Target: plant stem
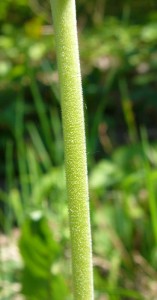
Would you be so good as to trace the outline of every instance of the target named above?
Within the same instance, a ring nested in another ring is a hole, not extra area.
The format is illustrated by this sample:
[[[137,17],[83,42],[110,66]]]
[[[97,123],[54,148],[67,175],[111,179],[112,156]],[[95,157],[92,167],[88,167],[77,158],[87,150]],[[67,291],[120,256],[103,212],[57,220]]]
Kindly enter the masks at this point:
[[[93,281],[92,260],[91,237],[89,210],[88,181],[87,174],[86,148],[85,139],[85,133],[82,89],[79,57],[76,20],[75,0],[51,0],[54,26],[56,43],[58,66],[60,84],[61,102],[63,125],[66,176],[69,214],[71,239],[72,255],[73,284],[74,290],[74,298],[77,300],[91,300],[94,298],[93,293]]]

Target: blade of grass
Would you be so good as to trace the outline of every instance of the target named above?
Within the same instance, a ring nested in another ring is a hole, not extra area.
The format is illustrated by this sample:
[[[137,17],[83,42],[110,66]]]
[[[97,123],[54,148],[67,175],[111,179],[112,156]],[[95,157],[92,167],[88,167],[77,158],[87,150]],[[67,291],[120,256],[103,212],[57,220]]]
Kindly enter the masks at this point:
[[[37,112],[41,126],[42,134],[43,134],[43,138],[46,144],[46,147],[49,153],[50,157],[52,157],[52,161],[55,161],[54,150],[54,146],[52,140],[52,134],[51,129],[46,110],[46,105],[45,105],[40,92],[39,89],[38,85],[36,81],[32,70],[30,70],[29,73],[31,78],[31,82],[30,86],[33,98]]]
[[[13,155],[13,142],[9,140],[6,145],[6,182],[6,189],[8,192],[12,189],[14,180],[14,176]],[[6,216],[4,223],[5,232],[8,233],[9,233],[12,227],[13,221],[13,213],[12,213],[10,197],[7,194],[7,201],[5,201],[4,208],[4,212]]]
[[[138,137],[135,120],[134,114],[132,106],[132,102],[131,102],[128,89],[126,80],[124,78],[120,78],[119,81],[119,87],[121,95],[122,107],[124,116],[128,129],[129,136],[130,142],[135,143],[138,141]]]
[[[143,149],[144,154],[145,158],[144,162],[144,166],[146,174],[145,179],[148,192],[149,199],[149,207],[151,219],[151,223],[154,236],[155,244],[157,247],[157,208],[156,195],[155,186],[153,181],[150,163],[149,164],[147,153],[149,148],[149,144],[147,134],[145,128],[141,129],[141,133]]]
[[[62,164],[63,162],[63,139],[62,132],[61,123],[57,109],[51,111],[51,123],[52,129],[54,133],[55,143],[55,151],[56,161],[59,163],[57,164]]]
[[[15,124],[15,137],[17,149],[18,169],[20,181],[21,191],[22,200],[24,204],[25,206],[29,197],[29,189],[27,173],[26,156],[26,152],[24,138],[24,111],[25,107],[24,104],[24,100],[22,96],[21,96],[17,99],[16,104]]]
[[[39,132],[35,125],[33,123],[29,123],[27,127],[32,142],[37,154],[37,157],[39,157],[41,165],[43,166],[45,170],[49,170],[51,166],[52,165],[51,160],[49,153],[46,148],[41,137]]]
[[[34,152],[32,148],[31,147],[27,147],[27,156],[28,174],[30,187],[31,195],[33,190],[33,189],[37,182],[39,182],[42,172],[41,174],[40,164],[38,162]],[[30,200],[33,200],[30,203],[30,205],[36,207],[36,198],[34,197],[30,197]]]
[[[100,101],[100,102],[95,113],[93,120],[93,124],[91,130],[90,136],[89,139],[88,148],[93,150],[92,151],[94,154],[96,150],[96,142],[95,144],[97,133],[98,135],[98,126],[103,120],[104,111],[106,107],[108,99],[108,94],[111,88],[116,75],[116,70],[114,69],[112,69],[109,73],[105,83],[105,94],[103,97],[102,101]]]

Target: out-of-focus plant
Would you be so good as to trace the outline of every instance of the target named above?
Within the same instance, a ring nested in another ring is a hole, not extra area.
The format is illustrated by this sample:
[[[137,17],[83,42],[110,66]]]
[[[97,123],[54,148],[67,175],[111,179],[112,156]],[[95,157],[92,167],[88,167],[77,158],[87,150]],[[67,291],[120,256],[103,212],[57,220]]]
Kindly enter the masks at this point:
[[[59,263],[57,267],[57,259],[62,256],[60,255],[61,250],[59,245],[52,236],[52,230],[49,228],[47,219],[43,216],[41,211],[34,211],[24,222],[19,243],[20,252],[21,252],[24,263],[24,267],[22,271],[22,292],[26,297],[26,299],[30,299],[34,300],[41,299],[46,300],[55,298],[57,300],[63,299],[67,299],[68,291],[67,285],[61,274],[61,270],[59,270]]]

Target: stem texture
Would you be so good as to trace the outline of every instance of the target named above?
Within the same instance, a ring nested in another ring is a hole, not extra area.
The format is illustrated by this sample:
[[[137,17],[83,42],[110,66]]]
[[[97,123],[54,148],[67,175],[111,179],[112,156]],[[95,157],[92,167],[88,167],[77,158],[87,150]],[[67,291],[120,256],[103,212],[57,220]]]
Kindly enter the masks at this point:
[[[74,298],[77,300],[93,300],[93,281],[92,260],[91,237],[89,210],[88,181],[87,174],[86,148],[85,139],[85,133],[82,89],[79,57],[76,20],[76,15],[75,0],[51,0],[52,9],[56,43],[59,78],[60,83],[61,103],[64,139],[66,176],[69,214],[72,252],[72,266],[73,276]]]

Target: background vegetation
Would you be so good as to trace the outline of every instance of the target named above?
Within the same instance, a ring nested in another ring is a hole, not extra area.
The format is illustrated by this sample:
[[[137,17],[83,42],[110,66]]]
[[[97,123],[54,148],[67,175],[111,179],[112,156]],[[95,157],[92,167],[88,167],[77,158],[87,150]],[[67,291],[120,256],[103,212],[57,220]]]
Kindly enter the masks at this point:
[[[157,145],[156,141],[157,117],[157,6],[154,0],[136,1],[95,0],[89,1],[82,0],[77,2],[78,25],[85,105],[89,176],[90,198],[93,238],[93,256],[95,283],[95,299],[103,300],[144,299],[156,299],[157,287],[156,283],[157,269]],[[51,21],[49,2],[40,0],[8,0],[0,2],[0,129],[0,232],[0,299],[5,300],[49,300],[72,299],[71,292],[69,231],[65,187],[62,132],[57,70],[53,28]]]

